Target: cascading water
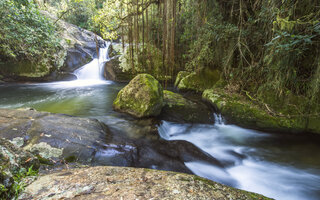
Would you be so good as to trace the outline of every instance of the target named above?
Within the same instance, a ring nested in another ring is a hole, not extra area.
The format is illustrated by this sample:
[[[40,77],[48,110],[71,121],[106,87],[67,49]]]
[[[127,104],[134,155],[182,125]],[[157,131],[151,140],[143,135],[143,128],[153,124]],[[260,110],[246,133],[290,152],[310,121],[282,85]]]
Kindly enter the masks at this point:
[[[109,57],[108,53],[110,44],[112,44],[110,42],[106,42],[105,45],[105,47],[99,49],[99,56],[98,58],[94,58],[91,62],[85,65],[79,69],[74,72],[74,73],[77,77],[78,80],[95,81],[100,81],[104,80],[103,75],[103,70],[102,70],[105,63],[110,60]]]
[[[243,128],[233,125],[225,124],[221,115],[215,115],[216,122],[214,125],[194,124],[181,124],[164,121],[159,127],[159,133],[162,138],[166,140],[184,140],[192,143],[219,161],[224,166],[214,165],[204,160],[185,162],[185,165],[194,173],[200,176],[241,189],[256,192],[274,198],[281,200],[296,200],[307,199],[314,200],[319,199],[320,193],[319,187],[320,181],[318,162],[311,159],[303,153],[308,148],[313,148],[313,144],[302,140],[296,139],[290,135],[289,137],[276,134],[270,134]],[[304,168],[299,159],[311,163],[308,168]]]

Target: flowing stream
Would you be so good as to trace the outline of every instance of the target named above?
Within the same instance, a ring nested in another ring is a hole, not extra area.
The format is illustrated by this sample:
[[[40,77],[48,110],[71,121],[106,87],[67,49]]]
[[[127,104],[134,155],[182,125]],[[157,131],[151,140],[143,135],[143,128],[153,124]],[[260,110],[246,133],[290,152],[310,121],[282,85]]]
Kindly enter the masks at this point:
[[[215,181],[282,200],[320,199],[320,137],[316,136],[273,133],[267,133],[241,128],[237,126],[225,124],[220,116],[216,116],[216,123],[211,125],[205,124],[181,124],[163,121],[158,126],[158,132],[162,140],[184,140],[192,143],[215,158],[221,163],[219,167],[201,160],[184,163],[193,173]],[[104,63],[109,60],[107,43],[106,48],[100,49],[100,57],[74,72],[79,79],[75,81],[34,84],[0,84],[0,108],[9,108],[31,107],[37,110],[68,114],[77,116],[97,118],[105,123],[110,127],[121,130],[130,134],[135,134],[134,130],[136,121],[131,121],[122,115],[112,110],[112,103],[118,91],[125,85],[103,80],[101,69]]]

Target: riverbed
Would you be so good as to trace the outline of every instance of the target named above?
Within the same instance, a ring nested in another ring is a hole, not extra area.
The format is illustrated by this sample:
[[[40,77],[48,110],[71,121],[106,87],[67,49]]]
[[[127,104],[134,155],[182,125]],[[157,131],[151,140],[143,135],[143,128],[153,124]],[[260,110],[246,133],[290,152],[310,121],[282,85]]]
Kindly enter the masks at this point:
[[[224,123],[223,117],[215,114],[216,120],[215,124],[181,124],[160,120],[154,125],[158,127],[159,140],[184,140],[192,143],[222,163],[222,168],[201,160],[183,163],[195,174],[225,184],[242,189],[259,193],[272,198],[285,200],[320,199],[320,137],[312,135],[297,135],[278,133],[268,133],[245,129],[235,125]],[[112,103],[118,92],[125,85],[108,81],[100,81],[79,81],[27,84],[6,84],[0,85],[0,108],[14,108],[29,107],[37,110],[58,113],[62,113],[75,116],[95,118],[103,122],[114,130],[119,130],[127,138],[141,138],[140,124],[136,126],[138,121],[112,110]]]

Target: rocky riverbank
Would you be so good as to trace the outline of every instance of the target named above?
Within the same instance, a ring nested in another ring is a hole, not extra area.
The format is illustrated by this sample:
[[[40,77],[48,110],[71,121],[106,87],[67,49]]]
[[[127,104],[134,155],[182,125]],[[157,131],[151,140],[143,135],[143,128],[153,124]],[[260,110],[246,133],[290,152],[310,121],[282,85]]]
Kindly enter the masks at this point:
[[[260,195],[236,189],[217,183],[196,176],[178,173],[136,168],[106,167],[93,167],[86,168],[67,170],[39,177],[37,181],[28,186],[19,199],[30,200],[35,198],[52,200],[65,198],[72,199],[124,199],[128,200],[139,199],[195,199],[199,200],[214,199],[244,200],[255,199],[270,199]]]
[[[200,198],[216,197],[236,199],[259,199],[263,196],[234,189],[194,176],[169,172],[163,172],[140,169],[111,167],[101,167],[93,168],[89,166],[120,166],[150,168],[161,170],[167,170],[188,173],[192,173],[183,163],[195,161],[200,159],[217,166],[223,167],[225,163],[221,163],[216,159],[199,149],[191,143],[184,141],[171,141],[159,140],[159,136],[149,137],[154,134],[154,123],[149,124],[147,119],[139,121],[144,122],[144,127],[149,126],[147,136],[141,139],[125,138],[118,132],[111,130],[104,124],[97,120],[75,117],[59,114],[54,114],[27,109],[17,110],[0,109],[0,133],[2,149],[16,149],[13,154],[8,151],[1,151],[1,158],[12,160],[0,165],[2,170],[7,169],[6,163],[21,163],[13,166],[17,168],[14,172],[2,171],[5,175],[1,183],[4,187],[0,195],[5,195],[4,191],[12,193],[12,177],[22,168],[26,169],[32,165],[37,169],[39,165],[33,163],[41,163],[40,170],[66,168],[70,166],[85,165],[87,168],[74,169],[43,176],[33,184],[27,187],[26,191],[20,199],[28,199],[36,197],[54,199],[59,197],[72,198],[85,198],[86,194],[93,198],[100,196],[102,197],[119,198],[123,194],[130,195],[122,198],[135,199],[139,194],[146,198],[159,195],[164,198]],[[74,187],[72,186],[82,180],[81,186]],[[141,188],[148,189],[144,194],[140,193]],[[59,191],[51,192],[56,187],[60,188]],[[133,192],[124,193],[125,190]],[[47,185],[47,189],[41,187]],[[110,173],[109,177],[104,175]],[[150,187],[155,185],[159,187]],[[11,173],[11,176],[6,176]]]
[[[200,72],[199,74],[182,71],[178,73],[175,83],[175,86],[181,91],[190,91],[202,95],[202,99],[206,102],[210,103],[215,109],[216,112],[221,113],[226,120],[227,123],[233,123],[243,127],[266,131],[277,132],[304,133],[304,132],[320,134],[320,104],[307,104],[308,100],[301,96],[295,95],[288,91],[280,96],[274,91],[270,89],[260,89],[257,94],[253,94],[248,91],[240,90],[233,86],[229,85],[221,79],[217,78],[218,72],[213,73]]]

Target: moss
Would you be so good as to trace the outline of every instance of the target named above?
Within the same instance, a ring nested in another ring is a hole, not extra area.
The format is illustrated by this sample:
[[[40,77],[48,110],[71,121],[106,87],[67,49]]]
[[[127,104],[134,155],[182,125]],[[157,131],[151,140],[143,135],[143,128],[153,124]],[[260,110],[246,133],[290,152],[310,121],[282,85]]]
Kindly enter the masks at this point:
[[[206,105],[201,102],[195,102],[188,99],[184,97],[180,94],[171,92],[171,91],[164,90],[164,107],[163,107],[161,115],[164,120],[186,123],[213,123],[214,121],[211,111]]]
[[[131,82],[118,93],[117,97],[113,103],[113,108],[118,111],[125,112],[139,118],[143,117],[156,116],[160,114],[163,104],[163,91],[161,86],[157,80],[152,76],[148,74],[140,74],[130,81]]]
[[[53,165],[53,162],[50,160],[46,158],[41,157],[43,156],[37,155],[37,157],[39,161],[42,165]]]
[[[191,74],[189,73],[191,72],[184,71],[180,71],[177,75],[174,85],[176,87],[177,87],[182,79]]]
[[[184,106],[188,103],[186,99],[181,95],[167,90],[164,90],[163,92],[166,105],[170,106],[168,107],[177,106]]]
[[[13,63],[9,63],[1,64],[0,67],[0,73],[3,74],[13,76],[27,77],[31,78],[42,77],[49,74],[50,70],[47,66],[39,64],[35,64],[31,62],[25,61],[20,61],[22,62]]]
[[[203,99],[213,104],[229,122],[238,124],[245,127],[257,129],[261,130],[274,131],[297,132],[302,132],[306,130],[306,120],[300,117],[294,117],[276,116],[271,113],[270,114],[266,108],[262,108],[258,105],[253,102],[246,99],[245,97],[238,94],[230,93],[225,92],[223,89],[217,88],[206,90],[202,94]]]
[[[66,161],[69,163],[74,162],[77,160],[77,157],[73,155],[66,157],[65,160]]]
[[[216,82],[220,79],[220,73],[218,70],[214,70],[207,69],[203,70],[199,73],[196,73],[194,72],[181,79],[181,80],[178,85],[178,89],[183,90],[189,90],[198,92],[202,92],[207,89],[212,88]]]

